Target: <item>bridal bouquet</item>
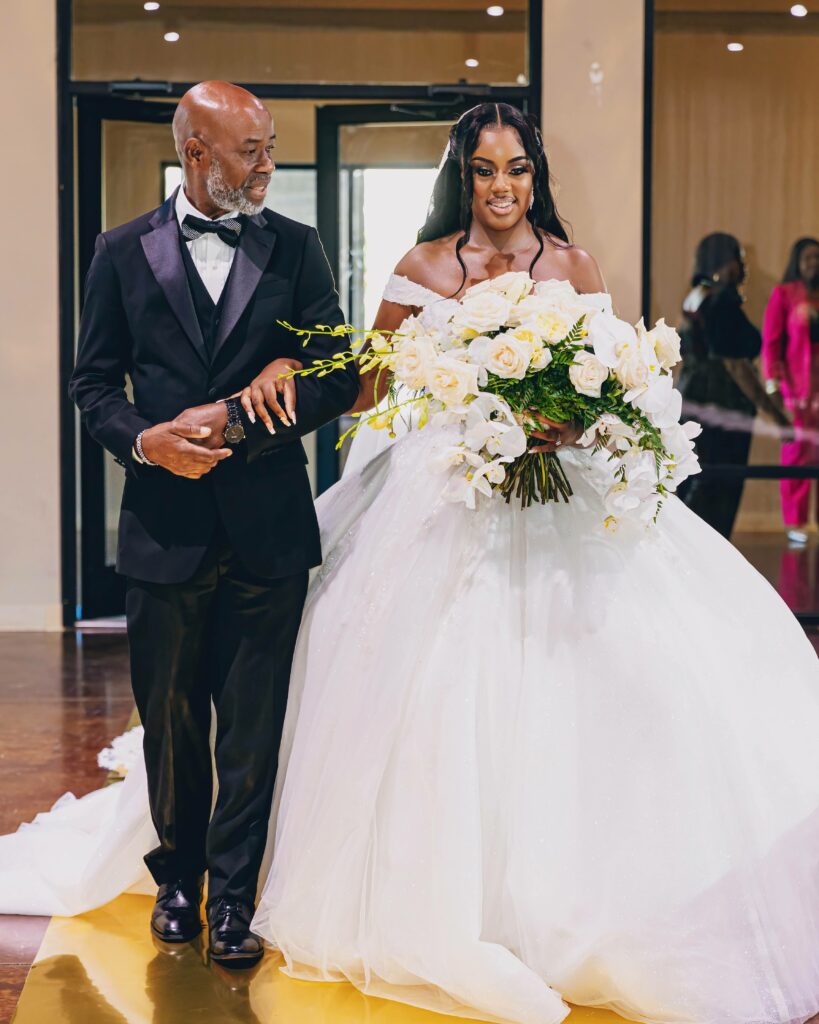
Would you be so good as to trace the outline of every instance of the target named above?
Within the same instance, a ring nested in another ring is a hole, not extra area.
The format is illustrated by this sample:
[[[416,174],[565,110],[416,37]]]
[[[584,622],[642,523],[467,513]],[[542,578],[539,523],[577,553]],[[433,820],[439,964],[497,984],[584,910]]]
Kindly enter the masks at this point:
[[[691,440],[700,432],[696,424],[680,425],[681,395],[674,389],[671,369],[680,359],[680,336],[661,319],[650,331],[641,322],[635,327],[613,316],[608,296],[583,296],[566,281],[535,282],[524,272],[510,272],[470,287],[459,301],[443,299],[404,321],[396,332],[355,332],[368,343],[293,373],[297,375],[330,373],[355,358],[362,372],[391,375],[387,405],[362,416],[340,442],[366,424],[393,432],[396,417],[409,407],[417,411],[412,418],[421,428],[431,421],[457,426],[454,442],[436,456],[437,465],[451,472],[446,496],[474,508],[480,496],[520,500],[522,505],[571,499],[572,489],[558,454],[529,451],[542,442],[529,437],[541,416],[557,422],[580,421],[585,433],[578,444],[589,448],[608,477],[603,496],[606,527],[614,530],[624,515],[648,523],[655,519],[663,498],[699,468]],[[346,334],[354,330],[346,326],[297,331],[304,337],[319,332]]]

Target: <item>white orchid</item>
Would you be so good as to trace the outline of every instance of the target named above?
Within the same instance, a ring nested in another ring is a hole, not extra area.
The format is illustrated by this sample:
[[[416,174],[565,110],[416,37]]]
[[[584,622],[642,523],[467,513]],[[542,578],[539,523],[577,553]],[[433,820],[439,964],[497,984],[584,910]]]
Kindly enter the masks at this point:
[[[624,353],[631,348],[636,348],[638,344],[638,337],[636,328],[612,315],[602,314],[594,317],[589,327],[589,333],[588,340],[597,358],[607,367],[611,369],[615,368],[620,361]]]
[[[682,395],[674,388],[672,377],[667,373],[651,378],[643,389],[630,398],[626,395],[626,400],[631,401],[634,406],[646,414],[652,423],[659,428],[670,427],[679,422],[682,409]]]
[[[663,444],[669,456],[664,463],[664,469],[667,475],[665,485],[670,491],[675,491],[681,482],[690,476],[700,472],[701,468],[695,453],[693,441],[701,432],[699,424],[688,422],[684,424],[679,423],[662,430]]]
[[[479,452],[485,449],[491,456],[505,459],[510,461],[523,455],[527,446],[526,434],[520,426],[516,425],[512,426],[499,420],[484,420],[467,427],[464,437],[464,444],[471,450]]]
[[[479,468],[484,464],[484,460],[480,455],[461,444],[453,444],[445,447],[436,452],[431,459],[431,465],[433,469],[440,471],[448,470],[465,464],[475,469]]]
[[[663,369],[667,371],[674,367],[681,360],[681,340],[677,331],[666,323],[664,319],[659,319],[652,330],[647,333],[647,339],[653,347]]]

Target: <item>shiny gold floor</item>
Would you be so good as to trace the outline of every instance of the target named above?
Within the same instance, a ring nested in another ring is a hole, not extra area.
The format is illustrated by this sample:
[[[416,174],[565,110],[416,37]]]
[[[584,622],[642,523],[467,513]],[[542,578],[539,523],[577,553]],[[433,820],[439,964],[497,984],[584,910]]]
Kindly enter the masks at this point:
[[[279,971],[280,957],[270,953],[252,972],[227,972],[208,964],[201,945],[191,944],[172,954],[154,947],[148,929],[151,899],[139,896],[123,896],[101,909],[74,919],[56,918],[51,921],[20,998],[13,1024],[452,1024],[456,1020],[384,1000],[364,997],[350,985],[293,981]],[[624,1024],[623,1019],[605,1011],[577,1009],[569,1017],[570,1024]]]

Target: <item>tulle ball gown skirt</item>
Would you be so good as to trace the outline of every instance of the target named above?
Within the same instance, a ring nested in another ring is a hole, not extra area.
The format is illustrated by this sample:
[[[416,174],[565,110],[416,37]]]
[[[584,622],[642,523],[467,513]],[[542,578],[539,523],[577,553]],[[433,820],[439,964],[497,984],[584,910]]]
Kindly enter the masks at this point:
[[[567,1016],[566,1002],[607,1007],[633,1020],[693,1024],[781,1024],[805,1020],[819,1010],[819,673],[812,647],[773,590],[733,548],[673,497],[654,530],[634,536],[605,533],[591,461],[582,452],[563,455],[575,492],[572,504],[517,509],[494,500],[475,511],[443,501],[444,480],[427,470],[429,455],[446,440],[434,428],[412,435],[320,499],[327,559],[309,599],[295,666],[284,744],[274,859],[254,926],[284,954],[290,974],[303,978],[350,981],[366,992],[445,1012],[518,1024],[550,1024]]]

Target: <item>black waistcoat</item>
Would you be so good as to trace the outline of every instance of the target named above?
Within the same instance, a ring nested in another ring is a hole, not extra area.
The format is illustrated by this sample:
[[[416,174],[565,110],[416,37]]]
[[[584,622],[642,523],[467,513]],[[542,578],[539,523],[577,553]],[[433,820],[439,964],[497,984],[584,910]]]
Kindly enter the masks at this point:
[[[214,303],[196,267],[184,238],[180,231],[179,238],[183,259],[196,313],[208,355],[212,359],[215,339],[221,316],[224,298],[227,291],[233,265],[226,281],[218,302]]]

